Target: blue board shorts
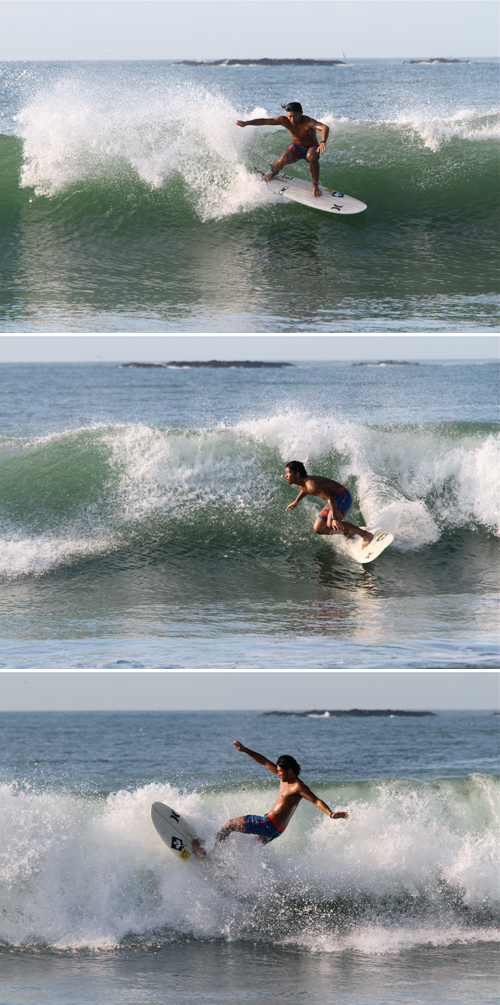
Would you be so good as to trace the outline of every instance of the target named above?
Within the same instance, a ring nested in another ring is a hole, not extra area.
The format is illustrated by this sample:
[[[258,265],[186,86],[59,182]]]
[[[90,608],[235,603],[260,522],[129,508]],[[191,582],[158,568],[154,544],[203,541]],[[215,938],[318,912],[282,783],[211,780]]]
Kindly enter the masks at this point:
[[[286,149],[294,155],[294,161],[307,158],[307,154],[309,150],[315,150],[319,153],[319,144],[315,144],[308,146],[303,146],[297,143],[293,143]]]
[[[342,488],[335,498],[335,504],[344,517],[352,505],[352,497],[348,489]],[[326,506],[319,512],[318,516],[323,520],[327,521],[330,510],[330,505],[326,503]]]
[[[255,834],[264,843],[268,843],[278,837],[284,832],[285,828],[280,828],[269,815],[261,816],[251,815],[247,815],[243,817],[242,833]]]

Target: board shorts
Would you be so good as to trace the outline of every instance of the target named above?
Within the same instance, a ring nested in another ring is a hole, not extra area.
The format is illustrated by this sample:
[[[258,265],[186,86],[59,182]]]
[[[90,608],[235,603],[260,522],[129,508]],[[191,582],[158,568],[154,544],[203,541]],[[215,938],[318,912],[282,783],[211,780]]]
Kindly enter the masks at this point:
[[[296,143],[292,143],[287,149],[289,151],[293,154],[295,162],[301,159],[306,159],[309,150],[315,150],[319,153],[319,144],[307,146],[302,146]]]
[[[345,515],[352,505],[352,497],[350,493],[346,488],[341,488],[335,498],[335,503],[343,517]],[[330,505],[328,503],[318,514],[319,518],[327,521],[330,510]]]
[[[264,816],[248,815],[243,817],[242,833],[253,834],[257,836],[264,843],[268,843],[281,835],[285,829],[276,824],[269,814]]]

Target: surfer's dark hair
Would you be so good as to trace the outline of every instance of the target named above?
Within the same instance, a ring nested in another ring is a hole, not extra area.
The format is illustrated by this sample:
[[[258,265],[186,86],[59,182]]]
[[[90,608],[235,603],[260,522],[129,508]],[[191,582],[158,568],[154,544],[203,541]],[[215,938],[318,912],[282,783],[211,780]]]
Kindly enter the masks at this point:
[[[294,471],[303,477],[307,477],[307,472],[305,467],[303,463],[299,461],[294,460],[288,463],[284,466],[290,470]]]
[[[285,769],[286,770],[290,769],[298,776],[300,773],[300,766],[294,758],[290,755],[281,755],[277,760],[277,766]]]
[[[288,111],[297,112],[302,114],[303,111],[302,106],[299,102],[291,102],[285,105],[283,103],[281,106],[284,110]]]

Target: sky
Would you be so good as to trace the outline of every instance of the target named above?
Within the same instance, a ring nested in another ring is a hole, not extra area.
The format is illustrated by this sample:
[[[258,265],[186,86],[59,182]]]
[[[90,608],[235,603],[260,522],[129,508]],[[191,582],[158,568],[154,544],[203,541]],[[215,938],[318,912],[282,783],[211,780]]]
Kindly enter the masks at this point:
[[[0,0],[0,60],[190,59],[311,57],[318,58],[352,58],[495,57],[499,52],[499,8],[496,0]]]
[[[93,362],[100,359],[104,362],[149,362],[175,360],[243,359],[264,360],[317,360],[450,359],[493,359],[499,356],[500,340],[498,336],[473,335],[469,336],[358,335],[339,336],[279,335],[181,335],[177,336],[163,335],[12,335],[0,337],[0,363],[33,362]]]
[[[167,710],[268,710],[348,709],[352,708],[410,710],[499,710],[499,674],[495,672],[442,672],[290,671],[264,671],[178,672],[6,672],[0,673],[0,711]]]

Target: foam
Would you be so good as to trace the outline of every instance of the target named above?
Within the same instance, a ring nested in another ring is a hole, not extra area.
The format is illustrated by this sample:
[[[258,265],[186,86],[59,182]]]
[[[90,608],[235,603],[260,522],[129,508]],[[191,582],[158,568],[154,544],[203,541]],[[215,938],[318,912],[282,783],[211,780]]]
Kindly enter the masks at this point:
[[[409,127],[411,132],[423,143],[424,147],[433,152],[437,152],[454,141],[459,140],[471,143],[498,140],[500,136],[500,112],[493,110],[487,113],[480,113],[473,109],[461,109],[448,116],[427,118],[426,114],[403,116],[396,121],[398,126]]]
[[[251,786],[203,793],[182,791],[165,783],[153,783],[132,791],[121,790],[104,797],[7,785],[0,786],[0,880],[3,910],[0,920],[0,939],[11,945],[44,943],[59,948],[107,949],[131,938],[143,944],[182,937],[265,940],[303,945],[312,951],[396,952],[423,944],[441,945],[499,940],[493,918],[499,907],[495,893],[498,870],[498,779],[474,775],[468,779],[420,784],[399,780],[322,787],[321,795],[332,805],[349,808],[350,820],[333,822],[308,805],[300,806],[286,834],[265,849],[253,839],[233,834],[208,869],[185,866],[167,851],[150,823],[150,803],[159,799],[183,812],[213,854],[215,831],[228,816],[261,811],[270,798],[267,788]],[[280,927],[276,927],[276,904],[280,911]]]
[[[70,535],[66,536],[45,534],[29,536],[20,532],[13,532],[11,537],[0,537],[0,574],[9,577],[28,575],[43,575],[62,564],[68,564],[80,558],[102,554],[116,547],[118,542],[115,536],[110,533],[100,537],[93,537]]]
[[[453,433],[448,426],[405,426],[379,427],[333,420],[319,420],[297,410],[285,415],[242,423],[240,427],[258,441],[278,449],[284,462],[296,458],[301,459],[310,470],[330,454],[334,455],[339,480],[345,483],[354,478],[360,508],[368,524],[378,519],[399,538],[396,547],[409,550],[438,541],[444,527],[483,526],[499,537],[500,531],[497,473],[499,468],[500,435],[476,435]]]
[[[215,219],[254,208],[273,199],[256,176],[245,167],[251,134],[235,128],[236,110],[219,94],[209,93],[194,85],[169,84],[168,89],[153,83],[144,91],[125,81],[114,96],[108,87],[93,81],[85,84],[77,78],[68,77],[42,90],[16,118],[24,143],[24,160],[20,186],[34,188],[36,195],[55,196],[71,186],[98,181],[121,185],[134,177],[151,190],[163,188],[173,176],[181,176],[190,203],[203,220]],[[260,108],[254,114],[264,114]]]

